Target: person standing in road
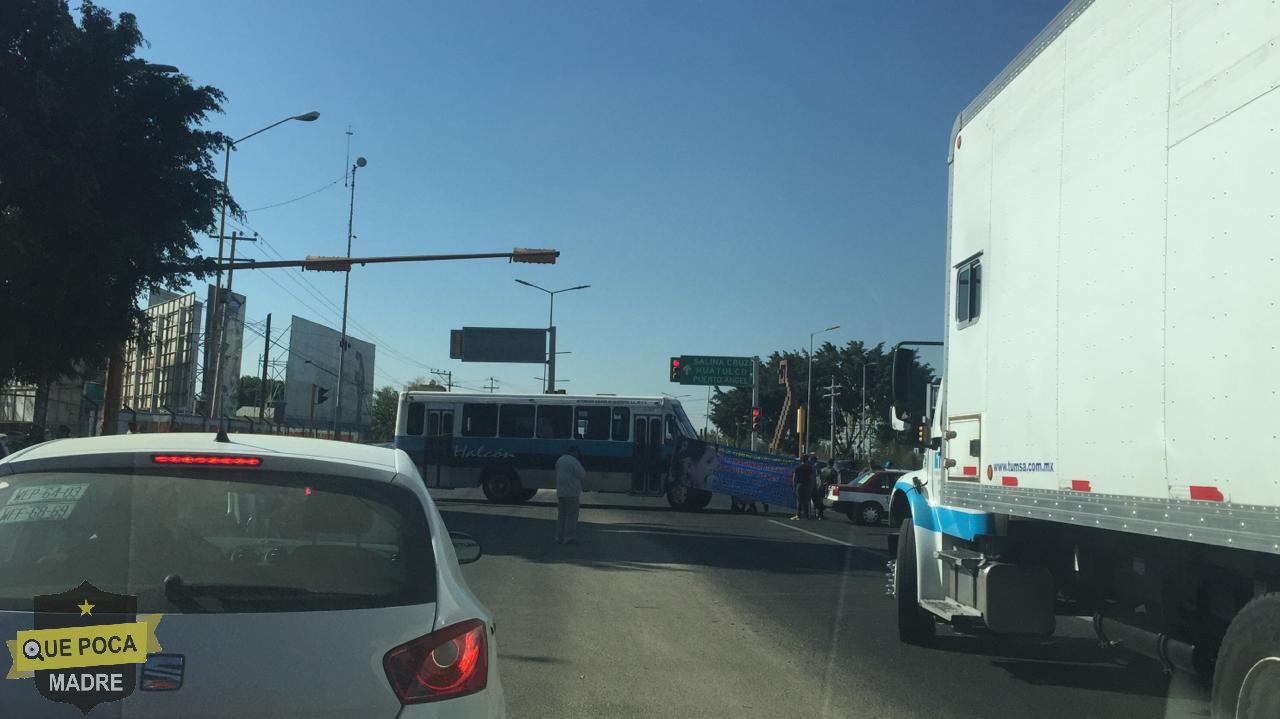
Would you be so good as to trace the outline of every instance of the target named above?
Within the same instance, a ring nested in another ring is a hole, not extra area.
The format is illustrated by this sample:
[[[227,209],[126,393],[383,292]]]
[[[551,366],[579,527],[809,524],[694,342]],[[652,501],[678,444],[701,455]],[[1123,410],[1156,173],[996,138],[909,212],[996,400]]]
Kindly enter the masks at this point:
[[[810,509],[811,496],[813,492],[814,478],[814,468],[809,462],[809,456],[804,456],[793,471],[792,479],[796,494],[796,503],[797,507],[796,514],[792,516],[791,520],[807,519],[811,518]]]
[[[828,491],[830,486],[836,483],[838,475],[830,463],[826,463],[817,473],[818,477],[815,493],[813,497],[814,510],[818,520],[824,519],[825,509],[824,500]]]
[[[574,537],[578,518],[580,497],[585,476],[585,469],[580,461],[581,455],[577,447],[572,447],[559,458],[555,464],[557,504],[557,515],[555,535],[556,542],[560,544],[573,544],[577,542]]]

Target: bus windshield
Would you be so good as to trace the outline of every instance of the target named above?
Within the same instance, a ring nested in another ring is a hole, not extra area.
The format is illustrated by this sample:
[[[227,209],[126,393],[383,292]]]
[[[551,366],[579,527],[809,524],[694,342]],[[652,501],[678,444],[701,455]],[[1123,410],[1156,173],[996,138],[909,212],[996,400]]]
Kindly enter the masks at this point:
[[[677,402],[673,402],[672,405],[680,426],[686,437],[696,438],[697,434],[681,405]]]

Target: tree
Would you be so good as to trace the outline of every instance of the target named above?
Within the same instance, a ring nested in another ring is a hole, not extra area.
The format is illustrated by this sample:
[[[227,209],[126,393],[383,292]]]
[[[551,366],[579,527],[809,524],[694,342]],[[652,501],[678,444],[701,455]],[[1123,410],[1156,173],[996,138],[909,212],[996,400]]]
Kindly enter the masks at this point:
[[[223,195],[214,160],[228,138],[197,127],[212,113],[220,112],[224,95],[214,87],[194,87],[186,76],[163,73],[133,54],[144,41],[133,15],[122,12],[116,22],[107,11],[85,1],[75,22],[66,3],[47,0],[9,0],[0,19],[0,188],[0,310],[6,321],[0,348],[0,382],[14,379],[47,385],[54,377],[75,374],[78,368],[97,368],[130,336],[146,341],[144,316],[135,301],[145,290],[180,290],[187,281],[169,265],[192,261],[196,233],[211,227]]]
[[[869,347],[858,341],[852,341],[842,348],[826,342],[813,354],[813,410],[808,422],[813,446],[830,435],[830,407],[823,395],[832,378],[843,388],[837,390],[835,413],[837,422],[835,456],[867,461],[893,459],[896,466],[902,464],[905,447],[898,446],[896,434],[888,423],[892,389],[891,363],[893,355],[880,344]],[[790,454],[798,441],[795,430],[795,407],[804,404],[808,354],[802,351],[776,352],[762,362],[759,396],[762,416],[759,434],[769,442],[779,421],[785,421],[783,451]],[[713,396],[710,419],[721,432],[732,437],[739,422],[750,419],[751,390],[748,386],[723,392],[717,389]],[[780,361],[785,358],[789,363],[794,407],[787,418],[779,418],[786,388],[776,382]],[[934,376],[932,368],[917,363],[913,373],[920,387],[926,385]],[[864,437],[870,439],[871,457],[862,449]],[[866,404],[863,408],[863,367],[866,371]]]
[[[256,407],[260,406],[262,381],[260,377],[245,375],[240,378],[237,402],[237,407],[250,406]],[[284,382],[267,378],[267,397],[269,402],[273,399],[282,399],[284,395]]]
[[[385,386],[376,391],[371,405],[370,418],[370,438],[375,441],[389,441],[394,438],[395,424],[399,394],[393,386]]]

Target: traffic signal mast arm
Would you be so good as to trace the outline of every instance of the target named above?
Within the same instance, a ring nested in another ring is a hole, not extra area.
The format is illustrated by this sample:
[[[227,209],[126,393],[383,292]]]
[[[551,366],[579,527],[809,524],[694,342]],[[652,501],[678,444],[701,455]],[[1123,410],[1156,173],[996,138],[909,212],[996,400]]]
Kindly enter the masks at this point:
[[[302,260],[277,260],[263,261],[250,259],[233,263],[228,262],[220,263],[211,258],[200,258],[189,263],[171,264],[167,269],[178,272],[212,272],[231,269],[240,270],[300,267],[304,270],[344,272],[350,270],[352,266],[382,263],[422,262],[437,261],[506,258],[512,262],[554,264],[561,253],[553,249],[538,249],[516,248],[509,252],[366,257],[341,257],[309,256]]]

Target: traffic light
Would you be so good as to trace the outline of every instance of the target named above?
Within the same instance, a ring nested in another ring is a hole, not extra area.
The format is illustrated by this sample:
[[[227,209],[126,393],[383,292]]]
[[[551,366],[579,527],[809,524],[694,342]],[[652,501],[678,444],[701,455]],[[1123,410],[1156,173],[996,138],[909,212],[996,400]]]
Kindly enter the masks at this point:
[[[315,392],[316,392],[316,396],[314,404],[319,405],[327,401],[328,397],[329,389],[317,386]]]
[[[672,357],[670,360],[670,381],[679,383],[680,379],[681,359],[678,357]]]
[[[761,411],[760,407],[752,407],[751,412],[751,427],[752,431],[756,431],[759,427],[761,416]]]

